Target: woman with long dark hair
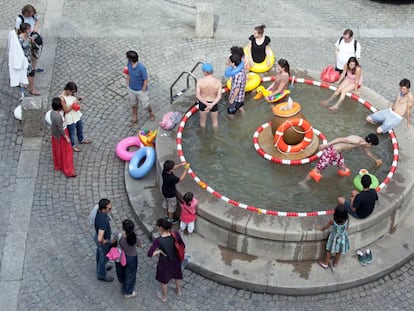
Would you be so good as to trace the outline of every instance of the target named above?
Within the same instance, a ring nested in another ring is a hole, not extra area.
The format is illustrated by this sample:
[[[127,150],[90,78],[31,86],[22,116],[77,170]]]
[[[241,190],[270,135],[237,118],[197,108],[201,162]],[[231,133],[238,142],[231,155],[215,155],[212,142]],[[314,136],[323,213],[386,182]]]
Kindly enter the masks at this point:
[[[133,222],[129,219],[125,219],[122,223],[123,232],[119,240],[119,244],[126,257],[126,265],[122,266],[120,262],[116,262],[116,271],[118,280],[122,285],[122,292],[125,298],[131,298],[136,296],[136,291],[134,290],[136,282],[136,276],[138,265],[138,260],[136,247],[142,247],[141,242],[137,240],[137,237],[134,231],[135,227]]]
[[[63,108],[59,97],[55,97],[52,101],[52,111],[50,116],[51,120],[51,129],[52,135],[51,139],[53,160],[55,170],[60,170],[68,177],[76,177],[77,175],[74,168],[73,153],[67,128],[66,123],[63,112]]]
[[[174,244],[175,240],[171,233],[172,224],[165,219],[157,219],[156,227],[158,228],[160,235],[153,243],[148,252],[148,256],[151,257],[159,255],[156,274],[156,278],[161,284],[161,292],[157,292],[157,297],[163,302],[167,302],[167,294],[168,284],[171,279],[175,279],[176,292],[177,296],[181,296],[182,294],[180,282],[183,278],[180,261]],[[183,245],[185,245],[178,232],[174,232],[178,242]]]
[[[327,109],[332,111],[336,111],[342,103],[344,101],[345,97],[348,92],[352,92],[357,93],[358,89],[362,86],[362,71],[358,61],[355,57],[350,57],[342,72],[338,81],[339,86],[329,99],[322,102],[321,103],[322,106],[328,106],[331,101],[336,97],[339,96],[337,103]]]

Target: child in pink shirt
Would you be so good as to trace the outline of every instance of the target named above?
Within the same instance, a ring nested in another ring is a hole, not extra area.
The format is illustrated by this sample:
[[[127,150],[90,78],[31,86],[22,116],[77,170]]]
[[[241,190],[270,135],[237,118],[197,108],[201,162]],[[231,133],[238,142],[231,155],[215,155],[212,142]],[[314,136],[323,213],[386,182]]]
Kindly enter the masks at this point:
[[[198,205],[198,201],[194,196],[192,192],[188,192],[183,195],[183,200],[181,203],[180,229],[181,232],[185,230],[186,226],[188,232],[191,236],[194,230],[194,226],[196,218],[197,218],[196,211]]]

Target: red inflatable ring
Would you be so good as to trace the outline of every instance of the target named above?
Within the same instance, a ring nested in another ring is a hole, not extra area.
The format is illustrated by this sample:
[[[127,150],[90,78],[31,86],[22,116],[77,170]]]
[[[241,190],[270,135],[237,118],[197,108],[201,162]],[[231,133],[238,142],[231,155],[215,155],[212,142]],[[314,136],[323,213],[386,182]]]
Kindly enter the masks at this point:
[[[277,129],[275,133],[274,139],[275,145],[281,152],[290,153],[294,153],[299,152],[305,149],[312,142],[313,138],[313,129],[311,125],[307,120],[300,118],[295,119],[287,120],[280,125]],[[302,128],[304,130],[301,133],[305,135],[302,141],[295,145],[289,145],[284,141],[283,136],[286,130],[293,126],[297,126]]]

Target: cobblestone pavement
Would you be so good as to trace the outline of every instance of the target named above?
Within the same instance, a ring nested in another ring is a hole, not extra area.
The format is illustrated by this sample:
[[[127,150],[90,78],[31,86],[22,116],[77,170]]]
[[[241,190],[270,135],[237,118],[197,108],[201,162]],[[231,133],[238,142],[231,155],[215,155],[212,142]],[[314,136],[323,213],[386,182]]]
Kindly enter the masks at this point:
[[[311,36],[273,38],[272,46],[278,56],[288,59],[292,67],[319,70],[333,61],[333,42],[339,34],[331,30],[337,28],[339,32],[346,28],[378,30],[388,28],[414,32],[413,5],[392,6],[375,1],[280,1],[262,0],[259,4],[249,1],[213,0],[217,14],[217,30],[228,29],[238,31],[231,38],[197,39],[192,37],[195,18],[192,1],[171,1],[153,0],[131,1],[82,1],[78,0],[46,1],[37,0],[33,4],[51,20],[59,15],[59,26],[55,32],[48,28],[46,33],[56,35],[56,58],[53,68],[45,68],[53,72],[49,98],[58,94],[69,79],[77,82],[80,94],[86,96],[83,112],[86,137],[94,140],[92,145],[82,146],[82,152],[75,154],[75,166],[80,176],[70,180],[53,170],[49,135],[44,136],[28,237],[23,278],[19,296],[18,310],[160,310],[166,307],[154,296],[160,286],[154,278],[156,261],[145,256],[149,241],[141,230],[136,231],[146,245],[139,253],[139,269],[137,281],[138,298],[127,300],[123,299],[118,282],[106,284],[95,280],[95,248],[86,219],[90,209],[101,197],[109,197],[113,202],[114,228],[119,227],[122,219],[134,217],[129,204],[124,185],[124,163],[116,158],[114,148],[121,138],[134,134],[148,119],[146,112],[141,111],[138,125],[134,128],[128,128],[129,110],[126,104],[124,81],[121,71],[125,63],[125,51],[135,47],[149,72],[151,99],[156,111],[169,103],[169,86],[181,71],[188,70],[198,61],[210,60],[216,67],[219,74],[224,68],[223,62],[231,45],[244,44],[254,25],[263,22],[274,32],[279,28],[313,28]],[[221,285],[186,270],[184,277],[184,295],[178,300],[170,289],[168,307],[173,310],[313,310],[347,308],[354,310],[413,310],[414,276],[414,259],[379,280],[351,289],[333,293],[299,297],[254,293]],[[363,49],[364,84],[392,101],[400,78],[407,77],[413,79],[412,51],[414,47],[414,36],[401,37],[374,35],[360,38]],[[11,115],[17,101],[17,91],[8,87],[7,54],[3,40],[0,49],[0,147],[2,215],[7,215],[7,208],[12,200],[19,154],[22,144],[21,125]],[[0,4],[6,17],[0,20],[0,29],[5,33],[21,5],[3,0]],[[0,217],[0,249],[2,249],[7,228],[7,217]],[[64,8],[59,14],[58,6]]]

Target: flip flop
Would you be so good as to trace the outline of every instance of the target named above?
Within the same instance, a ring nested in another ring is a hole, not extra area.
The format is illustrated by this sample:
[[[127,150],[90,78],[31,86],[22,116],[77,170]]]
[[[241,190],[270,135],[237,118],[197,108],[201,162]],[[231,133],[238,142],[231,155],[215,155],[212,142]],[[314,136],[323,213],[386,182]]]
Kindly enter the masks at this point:
[[[167,298],[163,298],[162,294],[160,293],[162,292],[158,292],[157,295],[157,296],[162,302],[166,303],[167,302]]]
[[[318,262],[319,265],[324,269],[328,269],[328,265],[327,265],[322,262]]]
[[[37,90],[31,90],[30,93],[31,95],[36,96],[40,96],[41,94],[41,92]]]

